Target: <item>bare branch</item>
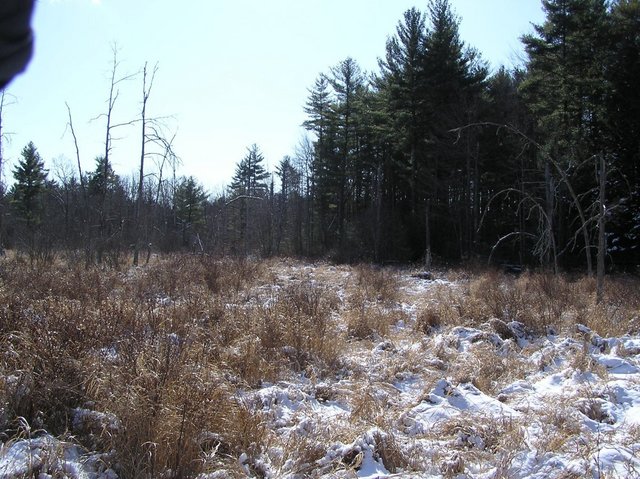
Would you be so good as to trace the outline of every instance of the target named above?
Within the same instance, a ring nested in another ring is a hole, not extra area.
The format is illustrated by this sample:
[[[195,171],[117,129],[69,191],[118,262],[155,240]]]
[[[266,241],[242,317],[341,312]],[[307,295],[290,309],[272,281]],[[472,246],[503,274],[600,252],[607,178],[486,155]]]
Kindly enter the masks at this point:
[[[514,236],[520,236],[524,235],[525,236],[534,237],[535,239],[535,236],[527,232],[515,231],[510,233],[509,233],[499,238],[498,240],[493,246],[490,253],[488,260],[488,264],[491,264],[492,257],[494,252],[499,245],[504,241],[505,241]]]
[[[70,129],[74,142],[75,149],[80,182],[84,194],[85,191],[84,177],[81,166],[80,155],[78,143],[77,138],[73,124],[71,110],[69,105],[66,101],[65,103],[68,113],[68,124],[67,124]]]

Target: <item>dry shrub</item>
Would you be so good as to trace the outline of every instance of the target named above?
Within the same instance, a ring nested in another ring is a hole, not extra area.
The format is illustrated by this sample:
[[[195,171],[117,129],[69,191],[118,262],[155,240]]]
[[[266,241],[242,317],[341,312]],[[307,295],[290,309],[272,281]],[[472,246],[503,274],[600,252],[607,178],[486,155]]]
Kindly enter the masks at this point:
[[[217,278],[215,281],[210,276],[206,281],[210,288],[213,287],[212,292],[216,293],[216,287],[220,295],[236,297],[242,292],[248,292],[250,287],[260,282],[265,272],[265,263],[255,259],[241,257],[219,260],[219,265],[216,272]],[[207,274],[211,275],[211,271]]]
[[[235,342],[230,344],[221,352],[221,360],[227,369],[245,384],[252,388],[259,387],[263,381],[273,382],[280,379],[284,368],[280,366],[278,358],[274,360],[272,355],[263,348],[258,337],[247,336],[242,338]]]
[[[442,319],[440,309],[435,305],[430,305],[418,312],[414,326],[414,330],[421,333],[429,335],[431,334],[442,325]]]
[[[256,352],[268,363],[273,365],[283,376],[287,371],[302,372],[322,376],[338,368],[341,360],[342,344],[339,338],[335,323],[331,317],[334,306],[332,295],[327,289],[308,283],[297,285],[291,285],[278,292],[268,304],[244,309],[245,317],[242,322],[246,335],[257,339]]]
[[[518,320],[525,324],[528,330],[538,334],[544,334],[549,327],[557,329],[565,327],[565,319],[571,316],[584,307],[583,302],[584,298],[580,293],[580,285],[570,282],[564,275],[553,275],[548,272],[524,275],[518,279],[516,285],[524,294],[527,308]]]
[[[513,362],[498,352],[494,346],[483,342],[479,342],[471,345],[467,353],[459,355],[452,367],[451,373],[456,383],[470,383],[486,394],[493,394],[500,390],[505,378],[510,378],[512,373],[511,369]]]
[[[335,307],[335,303],[329,291],[322,287],[308,283],[304,283],[298,286],[290,286],[279,296],[278,307],[279,316],[284,322],[284,338],[286,345],[294,348],[298,364],[303,367],[306,360],[311,359],[315,362],[321,361],[323,366],[333,367],[338,365],[340,353],[338,335],[334,324],[331,320],[331,315]]]
[[[485,322],[491,317],[491,313],[486,305],[482,296],[476,293],[476,289],[473,283],[465,287],[440,289],[436,293],[435,299],[434,299],[440,320],[443,325],[448,327],[461,326],[476,326]]]
[[[516,320],[520,320],[528,308],[525,293],[522,289],[516,286],[516,281],[511,277],[492,272],[481,276],[474,284],[473,292],[478,298],[483,298],[491,316],[498,318],[507,322]]]
[[[398,284],[398,279],[395,273],[388,269],[367,264],[360,264],[353,269],[355,269],[357,285],[361,292],[364,298],[370,301],[389,303],[396,301],[399,293]]]
[[[370,384],[358,387],[352,392],[350,421],[355,424],[362,423],[369,425],[382,425],[385,420],[384,415],[385,411],[383,402],[374,393]]]
[[[100,423],[76,423],[76,439],[87,446],[116,451],[113,461],[121,477],[158,477],[170,470],[174,477],[192,476],[208,467],[210,456],[207,445],[196,438],[218,436],[216,461],[226,462],[232,473],[242,452],[258,451],[262,446],[265,428],[258,416],[233,399],[235,368],[255,383],[265,378],[275,378],[262,347],[252,350],[248,338],[256,336],[257,326],[245,328],[243,308],[229,309],[221,295],[233,295],[256,280],[261,267],[249,262],[213,262],[205,264],[199,257],[176,255],[156,259],[147,266],[124,272],[59,262],[31,267],[4,261],[0,274],[0,404],[5,434],[12,435],[10,425],[15,417],[22,416],[29,423],[56,435],[71,430],[74,410],[94,411],[98,417],[112,417],[118,427],[100,430]],[[224,351],[236,352],[235,364],[225,364]],[[229,287],[225,281],[215,282],[217,277],[233,277]],[[215,265],[213,272],[205,267]]]
[[[23,315],[17,315],[16,330],[3,335],[0,340],[2,348],[2,362],[0,366],[0,376],[4,378],[2,393],[2,401],[6,408],[4,412],[9,420],[22,416],[28,423],[40,428],[45,428],[53,434],[60,434],[68,429],[67,409],[78,406],[83,398],[83,386],[86,376],[81,363],[74,354],[74,348],[67,348],[67,342],[63,334],[47,323],[46,319],[33,311],[25,311]]]
[[[447,438],[453,441],[453,445],[456,449],[480,451],[494,454],[499,451],[513,448],[517,444],[521,444],[524,440],[524,428],[513,417],[502,416],[498,417],[479,414],[465,414],[446,420],[438,424],[431,433],[438,438]]]
[[[399,321],[405,319],[405,316],[400,312],[396,310],[389,310],[379,305],[361,304],[355,306],[344,314],[344,319],[347,325],[347,332],[349,337],[359,340],[369,339],[372,340],[378,340],[389,335],[390,328]]]
[[[457,321],[471,326],[485,321],[491,317],[496,317],[506,322],[515,321],[523,323],[527,331],[537,335],[544,335],[550,327],[556,330],[573,328],[572,320],[587,315],[593,316],[594,311],[592,307],[595,284],[593,279],[585,278],[572,281],[566,275],[543,273],[526,273],[517,278],[491,271],[470,280],[467,289],[459,289],[454,292],[449,292],[448,302],[452,311],[457,312]],[[621,309],[608,306],[608,321],[600,330],[604,330],[619,320],[620,314],[615,314]],[[450,318],[440,313],[443,318]],[[624,324],[629,324],[628,317]]]
[[[566,404],[573,399],[567,398],[564,400],[560,398],[548,398],[546,407],[540,411],[536,411],[540,429],[540,433],[532,441],[533,446],[541,452],[552,452],[554,453],[571,451],[575,446],[574,439],[582,437],[581,423],[580,419],[576,416],[571,404]]]
[[[204,463],[202,459],[213,447],[231,462],[242,453],[260,446],[264,428],[259,419],[243,404],[239,404],[233,397],[234,386],[230,385],[214,363],[206,363],[199,346],[190,337],[182,338],[170,333],[139,349],[133,368],[124,369],[103,365],[93,372],[101,377],[92,380],[90,395],[95,398],[94,408],[112,414],[118,419],[120,426],[110,439],[110,446],[118,452],[118,465],[126,477],[156,476],[168,470],[180,477],[187,477],[201,471]],[[218,439],[211,444],[211,437]]]
[[[302,477],[314,477],[313,472],[317,473],[318,467],[318,461],[325,457],[327,453],[324,438],[317,437],[320,431],[314,430],[312,434],[302,433],[294,433],[290,435],[288,439],[282,447],[283,455],[278,461],[277,465],[281,471],[281,474],[275,477],[284,477],[290,474],[299,475]]]
[[[343,320],[347,326],[347,332],[348,336],[359,340],[366,339],[376,340],[388,335],[392,326],[402,320],[407,320],[406,314],[396,308],[390,308],[381,301],[371,300],[367,297],[367,293],[364,289],[360,288],[350,294],[346,310],[343,314]]]
[[[394,474],[400,470],[405,468],[410,464],[403,452],[401,446],[398,442],[395,436],[391,433],[380,431],[376,431],[373,437],[375,445],[374,452],[375,455],[380,458],[385,467],[390,473]]]

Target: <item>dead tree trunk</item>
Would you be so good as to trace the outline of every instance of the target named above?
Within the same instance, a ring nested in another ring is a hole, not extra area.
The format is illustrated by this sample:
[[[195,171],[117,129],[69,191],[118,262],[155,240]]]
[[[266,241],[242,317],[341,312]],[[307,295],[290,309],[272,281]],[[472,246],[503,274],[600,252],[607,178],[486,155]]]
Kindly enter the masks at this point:
[[[598,240],[597,263],[596,292],[596,302],[599,303],[603,300],[604,290],[605,264],[606,248],[606,237],[605,233],[606,219],[606,209],[605,205],[606,191],[606,163],[604,155],[600,154],[599,181],[599,203],[598,226]]]
[[[107,103],[107,112],[93,119],[106,118],[104,160],[102,163],[103,170],[102,172],[104,184],[103,185],[104,191],[99,192],[100,196],[99,200],[98,213],[99,219],[96,252],[96,262],[101,263],[103,254],[108,242],[108,224],[109,220],[107,213],[108,206],[107,202],[109,185],[109,179],[111,167],[109,156],[112,149],[112,131],[116,128],[127,125],[131,125],[133,122],[129,122],[118,124],[113,124],[113,111],[119,95],[119,84],[134,77],[136,75],[126,75],[118,78],[117,73],[119,62],[117,58],[118,49],[114,44],[112,48],[113,56],[110,82],[109,97]],[[92,253],[90,248],[87,252],[87,266],[91,260]]]
[[[134,245],[133,265],[137,267],[140,247],[141,225],[141,213],[143,201],[144,185],[144,176],[145,148],[147,140],[146,125],[147,127],[146,106],[153,85],[153,81],[158,68],[156,63],[147,88],[147,63],[145,63],[143,70],[143,95],[141,115],[141,149],[139,174],[136,203],[134,217],[135,238]]]
[[[430,270],[432,263],[431,243],[430,222],[430,199],[427,199],[425,209],[425,269],[426,271]]]

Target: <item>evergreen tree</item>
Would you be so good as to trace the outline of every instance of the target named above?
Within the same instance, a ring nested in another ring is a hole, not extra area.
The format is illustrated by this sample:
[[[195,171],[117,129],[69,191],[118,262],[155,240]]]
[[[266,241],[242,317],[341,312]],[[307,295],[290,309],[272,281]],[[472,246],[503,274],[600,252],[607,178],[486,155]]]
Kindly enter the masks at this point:
[[[637,82],[640,77],[640,0],[618,0],[612,4],[611,19],[610,53],[606,73],[606,77],[610,86],[607,97],[608,147],[614,167],[607,187],[611,197],[619,206],[610,210],[611,239],[609,252],[615,260],[629,264],[638,264],[640,260],[640,217],[637,213],[640,209],[640,89]]]
[[[528,105],[536,117],[552,154],[565,164],[582,160],[595,149],[595,144],[601,141],[604,101],[607,86],[604,76],[607,51],[608,24],[605,0],[542,0],[546,18],[545,24],[535,26],[535,34],[524,36],[522,40],[529,58],[528,75],[522,86],[522,90]]]
[[[36,227],[40,222],[43,209],[43,194],[46,188],[47,171],[44,167],[44,163],[33,142],[29,142],[23,149],[21,153],[22,158],[13,171],[13,175],[16,182],[12,188],[11,196],[12,198],[12,204],[19,218],[25,222],[28,228]]]
[[[239,202],[239,212],[236,229],[239,235],[236,242],[242,246],[244,255],[249,254],[249,249],[255,245],[251,244],[256,235],[255,230],[260,223],[258,213],[260,205],[254,207],[254,203],[263,201],[267,197],[268,187],[266,181],[269,176],[263,165],[264,158],[257,145],[253,144],[248,150],[246,156],[237,164],[236,169],[231,185],[232,203]]]
[[[89,174],[88,186],[89,200],[89,223],[91,227],[88,233],[86,252],[86,263],[92,262],[94,254],[96,263],[102,263],[104,253],[109,251],[116,252],[122,248],[123,244],[122,237],[124,221],[123,220],[127,213],[128,199],[120,178],[116,175],[110,162],[103,155],[95,158],[96,165],[95,170]],[[113,255],[112,260],[117,261],[117,255]]]
[[[365,90],[365,78],[355,59],[347,58],[331,69],[331,75],[329,81],[335,93],[334,113],[335,117],[336,137],[334,161],[328,173],[335,178],[337,209],[336,215],[338,240],[341,254],[342,255],[346,240],[345,227],[350,196],[354,191],[353,184],[355,179],[359,177],[360,171],[358,163],[358,143],[357,130],[359,97]]]
[[[296,235],[295,242],[298,243],[301,239],[301,235],[297,228],[294,231],[294,214],[297,212],[300,205],[301,181],[301,174],[294,165],[292,160],[289,156],[285,156],[276,168],[276,174],[280,181],[280,192],[278,196],[276,218],[276,232],[275,243],[276,253],[280,253],[283,241],[289,240],[292,244]],[[287,231],[287,229],[291,230],[291,234]]]
[[[199,228],[204,224],[205,204],[208,195],[204,191],[201,185],[198,184],[192,176],[183,179],[178,185],[174,194],[174,207],[177,224],[180,229],[183,246],[189,246],[189,233],[193,232],[197,233]]]
[[[478,181],[474,178],[475,164],[478,158],[478,144],[473,130],[467,130],[462,138],[458,138],[451,130],[476,122],[487,70],[476,51],[466,46],[459,36],[459,20],[452,11],[448,0],[431,0],[429,6],[429,25],[425,40],[424,69],[424,106],[423,113],[426,123],[426,140],[428,144],[422,169],[424,181],[421,186],[418,202],[424,205],[425,221],[414,225],[413,238],[416,253],[420,250],[418,246],[425,243],[425,256],[429,257],[432,244],[437,245],[436,253],[452,257],[467,256],[473,246],[473,222],[470,217],[471,212],[478,211],[476,205]]]
[[[426,29],[424,14],[414,8],[404,12],[404,20],[398,23],[395,35],[387,40],[385,59],[380,61],[381,75],[378,81],[379,88],[386,93],[390,118],[392,118],[398,157],[396,164],[400,172],[400,176],[408,187],[402,189],[409,192],[411,212],[415,221],[419,179],[425,142],[424,108],[425,92],[424,64]]]
[[[267,185],[265,181],[269,176],[263,165],[264,158],[257,145],[253,144],[248,150],[246,155],[237,165],[232,181],[231,187],[235,195],[262,196],[267,192]]]
[[[103,197],[116,189],[119,185],[119,178],[115,173],[110,162],[101,156],[95,158],[96,165],[95,169],[89,176],[89,180],[88,184],[89,190],[89,195],[97,197]]]
[[[307,237],[309,241],[314,235],[314,231],[312,230],[313,216],[317,214],[318,232],[323,249],[328,249],[331,243],[329,229],[329,217],[337,202],[334,192],[336,191],[336,175],[334,171],[336,150],[335,146],[337,133],[334,102],[331,96],[329,81],[327,75],[321,74],[316,80],[313,88],[309,92],[309,97],[304,110],[310,118],[302,124],[306,129],[313,132],[316,138],[313,144],[313,156],[307,178],[308,182],[307,193],[309,200],[307,219]]]
[[[535,26],[535,33],[522,38],[529,59],[527,76],[521,87],[523,95],[537,122],[538,143],[542,144],[541,159],[545,172],[547,232],[548,244],[559,244],[559,252],[574,244],[576,235],[582,236],[588,272],[592,272],[591,238],[587,218],[588,210],[596,205],[596,197],[589,193],[596,191],[598,186],[597,178],[593,175],[595,159],[605,154],[605,94],[608,88],[605,77],[608,39],[608,18],[605,0],[542,0],[546,17],[545,24]],[[557,201],[557,191],[564,193],[558,197],[568,201]],[[579,221],[565,221],[571,215]]]

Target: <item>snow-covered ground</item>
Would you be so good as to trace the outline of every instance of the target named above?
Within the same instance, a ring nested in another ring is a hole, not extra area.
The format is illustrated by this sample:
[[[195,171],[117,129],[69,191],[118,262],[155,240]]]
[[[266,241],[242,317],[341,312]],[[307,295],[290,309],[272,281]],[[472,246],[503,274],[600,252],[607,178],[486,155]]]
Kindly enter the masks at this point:
[[[490,321],[472,326],[436,326],[426,333],[415,329],[418,312],[460,286],[460,281],[426,280],[398,271],[394,279],[399,285],[396,299],[381,306],[395,319],[386,334],[349,342],[340,372],[324,378],[301,373],[285,380],[237,390],[237,399],[259,415],[269,432],[266,444],[238,458],[238,467],[249,477],[284,478],[427,478],[431,477],[462,478],[640,478],[640,336],[602,337],[580,323],[560,333],[550,328],[545,335],[535,335],[521,323]],[[83,451],[70,440],[64,442],[43,433],[6,442],[0,451],[0,478],[21,477],[31,471],[48,471],[28,477],[49,478],[115,479],[118,475],[102,460],[107,451]],[[256,291],[254,301],[267,301],[285,284],[305,281],[330,287],[343,305],[333,319],[340,321],[355,281],[352,268],[323,265],[319,267],[285,264],[277,269],[275,282]],[[221,470],[199,475],[200,479],[231,477],[230,471]],[[98,413],[86,410],[70,411],[77,423]],[[117,425],[117,418],[97,418],[100,422]],[[219,452],[213,447],[210,460]]]

